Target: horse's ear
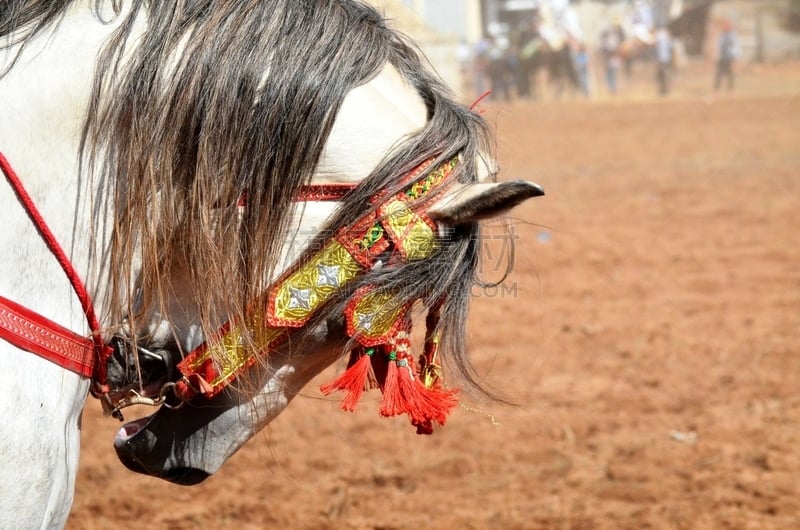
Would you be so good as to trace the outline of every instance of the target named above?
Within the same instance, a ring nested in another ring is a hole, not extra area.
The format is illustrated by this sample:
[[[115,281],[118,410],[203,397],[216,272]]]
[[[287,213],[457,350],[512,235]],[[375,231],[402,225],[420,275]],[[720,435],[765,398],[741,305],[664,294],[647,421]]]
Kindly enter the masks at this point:
[[[499,215],[530,198],[544,195],[544,191],[539,185],[523,180],[516,180],[508,182],[490,183],[461,184],[446,192],[444,196],[428,209],[428,214],[430,218],[446,226],[458,226]]]

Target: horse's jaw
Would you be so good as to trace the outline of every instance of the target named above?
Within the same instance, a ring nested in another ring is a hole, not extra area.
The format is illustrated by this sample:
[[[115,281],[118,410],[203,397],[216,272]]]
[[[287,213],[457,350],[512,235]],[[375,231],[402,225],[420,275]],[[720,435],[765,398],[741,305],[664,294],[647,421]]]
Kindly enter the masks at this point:
[[[128,423],[119,430],[114,441],[115,450],[121,462],[130,470],[159,478],[181,485],[193,485],[203,481],[218,470],[222,464],[242,446],[262,425],[253,425],[255,420],[250,410],[254,405],[232,406],[228,403],[218,403],[226,398],[209,401],[198,400],[193,406],[199,408],[193,411],[162,408],[151,416]],[[266,416],[258,416],[265,424],[275,418],[288,404],[290,398],[279,391],[260,401]]]
[[[218,470],[240,447],[282,412],[305,384],[337,359],[343,349],[341,344],[322,344],[314,352],[300,355],[277,353],[270,355],[270,368],[262,370],[260,390],[254,397],[246,399],[234,391],[227,391],[211,400],[196,399],[177,410],[161,407],[154,415],[125,424],[118,432],[114,441],[114,447],[121,462],[132,471],[160,478],[180,485],[193,485],[203,481]]]

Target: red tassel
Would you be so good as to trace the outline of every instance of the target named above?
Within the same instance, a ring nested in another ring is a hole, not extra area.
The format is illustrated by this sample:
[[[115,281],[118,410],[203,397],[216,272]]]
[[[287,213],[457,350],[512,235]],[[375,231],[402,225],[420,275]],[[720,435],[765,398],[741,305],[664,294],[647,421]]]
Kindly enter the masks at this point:
[[[457,391],[425,387],[417,377],[412,379],[410,369],[408,375],[400,378],[400,387],[412,424],[418,427],[418,433],[429,435],[432,431],[432,421],[444,426],[449,415],[457,404]]]
[[[397,366],[396,360],[391,356],[389,360],[384,384],[382,389],[383,397],[379,411],[381,416],[388,417],[395,416],[406,412],[403,401],[403,397],[400,392],[399,380],[401,376],[400,371]]]
[[[408,413],[412,420],[412,422],[422,417],[424,407],[423,398],[413,375],[412,369],[408,363],[408,359],[398,360],[398,370],[400,374],[398,381],[399,390],[402,397],[404,408],[404,412]]]
[[[362,353],[358,359],[348,367],[349,368],[333,381],[320,387],[320,391],[326,396],[335,391],[342,390],[347,393],[341,404],[341,408],[346,411],[354,412],[357,405],[364,390],[370,386],[371,350],[370,353]]]
[[[426,387],[417,379],[414,384],[418,389],[420,396],[419,418],[420,422],[414,421],[415,426],[419,423],[434,421],[441,426],[445,425],[447,419],[452,411],[458,404],[458,390],[445,390],[437,387],[431,388]]]
[[[417,432],[421,434],[430,434],[433,430],[433,422],[444,425],[447,418],[457,404],[457,390],[443,390],[439,388],[426,388],[419,379],[413,375],[413,369],[410,363],[410,357],[406,357],[396,360],[390,357],[385,384],[383,390],[384,394],[380,411],[381,415],[386,417],[407,413],[411,419],[412,424],[417,427]]]

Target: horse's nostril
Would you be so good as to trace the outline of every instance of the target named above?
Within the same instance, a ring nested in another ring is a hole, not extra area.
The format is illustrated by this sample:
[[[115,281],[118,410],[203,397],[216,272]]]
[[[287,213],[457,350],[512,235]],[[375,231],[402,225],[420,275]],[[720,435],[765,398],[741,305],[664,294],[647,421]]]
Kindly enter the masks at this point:
[[[119,449],[123,447],[127,443],[136,435],[143,430],[146,425],[150,420],[150,417],[144,417],[125,424],[120,428],[115,436],[114,445]],[[152,446],[153,440],[148,439]],[[141,444],[141,441],[137,443]]]
[[[119,434],[123,437],[129,438],[139,432],[140,428],[137,424],[130,424],[123,426],[120,430]]]

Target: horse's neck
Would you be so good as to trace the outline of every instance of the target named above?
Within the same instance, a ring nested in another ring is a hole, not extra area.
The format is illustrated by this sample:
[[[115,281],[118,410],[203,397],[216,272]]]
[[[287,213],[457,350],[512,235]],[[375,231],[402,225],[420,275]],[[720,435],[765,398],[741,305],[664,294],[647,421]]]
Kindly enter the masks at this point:
[[[90,270],[91,218],[88,179],[79,176],[78,151],[85,108],[88,103],[97,53],[113,27],[100,24],[89,9],[74,7],[55,31],[47,31],[30,40],[18,57],[19,45],[0,51],[0,71],[4,71],[16,57],[16,63],[0,81],[0,148],[18,175],[34,203],[81,277],[87,279]],[[3,254],[0,264],[0,294],[80,334],[89,334],[83,310],[63,270],[49,250],[6,180],[0,181],[0,216],[3,222],[0,232],[0,248]],[[0,374],[4,378],[24,367],[38,370],[42,362],[31,354],[18,355],[0,355],[0,367],[14,363],[8,369],[0,368]],[[0,341],[0,349],[9,350],[9,344]],[[67,375],[56,381],[72,381]],[[90,292],[100,286],[89,285]],[[53,368],[47,362],[44,369]],[[102,246],[102,239],[95,244]]]
[[[96,59],[104,41],[114,28],[100,24],[88,8],[74,7],[56,31],[47,31],[30,41],[12,69],[0,82],[0,148],[18,174],[46,222],[82,277],[87,278],[90,270],[90,191],[86,188],[88,180],[78,174],[78,149],[85,110],[88,103]],[[0,293],[80,333],[88,331],[81,308],[63,272],[51,254],[6,182],[0,183],[0,209],[3,220],[0,242],[4,255],[0,263]],[[18,47],[0,51],[0,72],[15,57]]]
[[[0,148],[13,166],[54,234],[84,279],[91,266],[88,260],[90,211],[78,172],[77,155],[83,116],[93,77],[93,64],[103,41],[114,28],[100,25],[88,10],[81,14],[73,9],[55,32],[47,32],[33,39],[8,74],[0,80]],[[0,340],[0,419],[0,513],[13,514],[17,527],[60,526],[65,523],[71,502],[78,454],[78,421],[88,390],[89,381]],[[80,334],[89,333],[83,311],[65,275],[31,223],[5,179],[0,179],[0,250],[0,294],[35,311]],[[5,70],[18,49],[0,50],[0,71]]]

